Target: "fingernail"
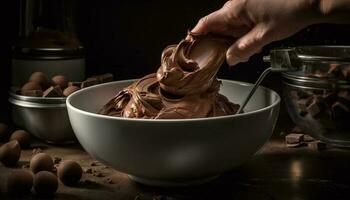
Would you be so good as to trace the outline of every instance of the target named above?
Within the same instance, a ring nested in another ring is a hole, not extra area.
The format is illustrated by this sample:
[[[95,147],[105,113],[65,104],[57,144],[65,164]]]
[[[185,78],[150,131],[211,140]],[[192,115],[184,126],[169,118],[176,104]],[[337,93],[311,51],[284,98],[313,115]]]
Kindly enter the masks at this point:
[[[247,44],[243,42],[240,42],[240,44],[239,42],[237,46],[239,47],[237,48],[242,50],[246,48],[247,46]]]
[[[233,55],[230,54],[226,56],[226,59],[227,63],[230,67],[230,68],[238,63],[238,58]]]

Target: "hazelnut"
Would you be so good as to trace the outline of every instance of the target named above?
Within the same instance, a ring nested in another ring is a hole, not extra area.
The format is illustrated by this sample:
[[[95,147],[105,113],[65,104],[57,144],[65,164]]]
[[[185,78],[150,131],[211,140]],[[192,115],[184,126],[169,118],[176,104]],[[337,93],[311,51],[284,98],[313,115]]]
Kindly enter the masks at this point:
[[[49,197],[54,195],[58,188],[58,182],[57,178],[52,172],[46,171],[41,171],[34,175],[34,181],[33,186],[35,191],[37,195],[42,196]]]
[[[8,193],[15,196],[29,193],[32,187],[33,183],[33,175],[30,171],[26,170],[15,170],[8,176],[7,183],[7,187]]]
[[[42,90],[42,88],[39,83],[35,82],[27,82],[26,84],[22,86],[21,91],[21,95],[26,95],[27,91],[34,90]]]
[[[61,75],[57,75],[53,77],[52,80],[53,85],[58,85],[60,86],[62,90],[68,86],[68,81],[65,76]]]
[[[41,171],[52,171],[54,167],[54,163],[52,157],[45,153],[39,153],[35,155],[34,155],[31,160],[30,163],[30,167],[31,171],[35,174]]]
[[[81,166],[76,162],[71,160],[67,160],[65,161],[59,165],[58,170],[58,176],[62,183],[66,185],[71,186],[76,185],[80,180],[82,176],[82,171],[83,173]]]
[[[13,132],[10,138],[10,141],[15,140],[17,140],[19,143],[22,149],[28,148],[30,146],[31,142],[31,137],[29,133],[27,131],[23,130],[15,130],[17,131]]]
[[[0,160],[5,166],[10,167],[14,167],[17,163],[20,157],[21,153],[21,151],[20,144],[15,140],[16,141],[11,141],[2,145],[0,148]]]
[[[43,88],[48,88],[49,86],[49,82],[47,76],[42,72],[35,72],[30,76],[29,81],[30,82],[36,82]]]

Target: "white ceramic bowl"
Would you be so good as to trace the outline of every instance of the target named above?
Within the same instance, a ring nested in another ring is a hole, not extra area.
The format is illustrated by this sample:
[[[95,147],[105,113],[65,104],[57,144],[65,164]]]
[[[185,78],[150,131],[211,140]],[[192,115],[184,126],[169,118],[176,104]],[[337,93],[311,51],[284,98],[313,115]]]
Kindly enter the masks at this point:
[[[167,186],[195,184],[212,179],[222,173],[233,169],[247,160],[258,151],[271,136],[278,117],[280,98],[277,93],[267,88],[259,87],[255,94],[246,107],[246,113],[228,116],[208,118],[175,120],[175,119],[162,120],[142,119],[131,119],[107,116],[96,114],[102,106],[124,87],[129,85],[135,80],[128,80],[108,83],[91,87],[78,91],[67,98],[67,105],[70,121],[77,138],[86,151],[93,157],[117,169],[130,175],[132,179],[146,184]],[[241,103],[251,88],[251,84],[226,80],[222,80],[223,84],[219,92],[229,98],[232,102]]]

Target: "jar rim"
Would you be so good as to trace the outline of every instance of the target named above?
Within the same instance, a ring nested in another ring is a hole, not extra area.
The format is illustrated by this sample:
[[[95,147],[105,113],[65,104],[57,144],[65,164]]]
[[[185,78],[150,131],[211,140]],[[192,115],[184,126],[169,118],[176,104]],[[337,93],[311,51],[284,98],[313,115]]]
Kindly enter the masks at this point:
[[[350,84],[348,81],[335,79],[330,79],[314,78],[301,76],[293,75],[286,73],[282,73],[283,81],[285,83],[291,84],[295,86],[308,87],[312,88],[327,89],[350,89]]]
[[[278,48],[271,50],[271,52],[276,51],[289,51],[294,50],[298,58],[303,62],[323,62],[344,63],[349,63],[350,65],[350,46],[332,45],[315,45],[311,46],[306,46],[288,47],[284,47]]]

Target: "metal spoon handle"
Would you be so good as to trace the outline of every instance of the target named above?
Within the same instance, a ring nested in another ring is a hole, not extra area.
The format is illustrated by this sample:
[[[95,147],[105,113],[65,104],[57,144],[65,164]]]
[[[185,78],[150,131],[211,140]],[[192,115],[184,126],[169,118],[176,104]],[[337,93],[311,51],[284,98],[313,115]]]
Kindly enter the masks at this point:
[[[272,69],[272,67],[268,67],[270,68],[265,69],[262,73],[258,79],[255,83],[253,87],[246,98],[245,99],[244,101],[241,105],[237,112],[238,113],[242,113],[244,108],[248,102],[255,92],[257,88],[258,88],[260,84],[266,76]]]

